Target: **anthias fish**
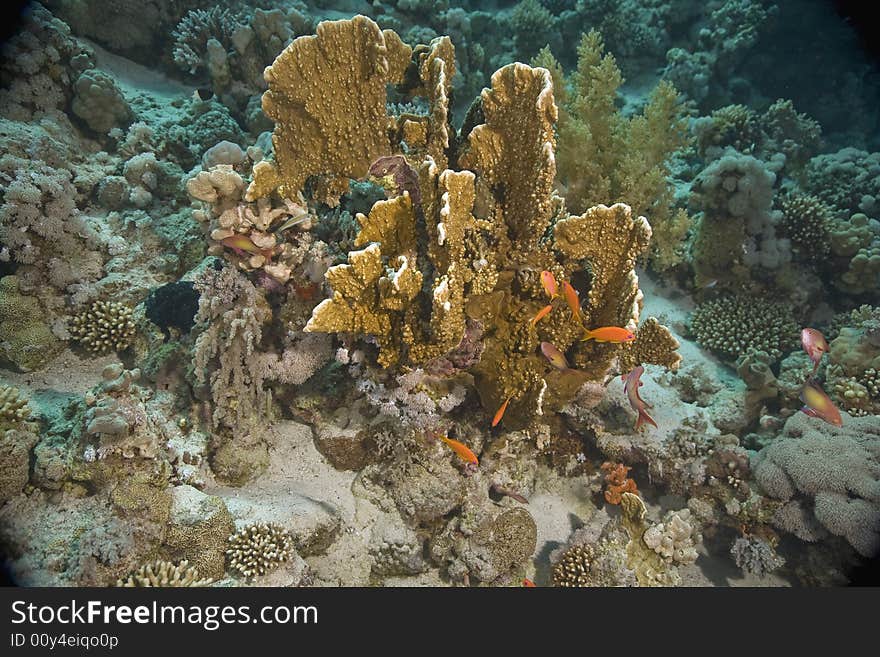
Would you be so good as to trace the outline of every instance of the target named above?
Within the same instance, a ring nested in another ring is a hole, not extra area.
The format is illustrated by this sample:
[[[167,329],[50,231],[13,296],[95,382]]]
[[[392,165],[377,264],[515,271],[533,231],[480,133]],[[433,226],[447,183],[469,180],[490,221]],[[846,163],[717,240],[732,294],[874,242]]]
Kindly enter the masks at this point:
[[[530,320],[531,325],[534,326],[553,309],[553,306],[548,304],[538,312],[532,320]]]
[[[512,398],[508,397],[503,403],[498,410],[493,418],[491,426],[494,427],[498,425],[503,417],[508,405]]]
[[[478,459],[474,452],[461,442],[441,435],[436,436],[448,446],[464,461],[478,466]]]
[[[553,367],[559,370],[565,370],[570,368],[563,353],[551,343],[547,342],[541,342],[541,351]]]
[[[801,339],[802,345],[805,351],[814,365],[813,371],[814,375],[818,368],[823,355],[829,351],[829,346],[823,334],[818,330],[811,328],[804,328],[801,333]]]
[[[580,302],[578,294],[568,281],[564,281],[562,284],[564,297],[571,311],[574,318],[578,321],[580,321]]]
[[[557,283],[551,271],[545,270],[541,272],[541,284],[551,301],[558,296],[558,290]]]
[[[842,419],[838,409],[820,386],[813,379],[809,379],[803,386],[800,396],[801,401],[805,404],[801,410],[809,416],[819,418],[835,426],[842,426]]]
[[[639,388],[644,384],[639,380],[644,371],[643,365],[638,365],[628,374],[620,376],[624,383],[624,388],[631,406],[638,414],[638,416],[635,426],[635,430],[639,430],[642,425],[646,423],[651,425],[657,427],[656,423],[650,415],[646,412],[645,408],[651,408],[652,406],[646,403],[639,395]]]
[[[522,586],[525,587],[536,587],[536,584],[528,578],[524,578],[522,582]]]
[[[580,341],[594,340],[598,342],[622,343],[629,342],[635,339],[635,334],[630,330],[620,327],[610,326],[612,327],[602,327],[586,331]]]

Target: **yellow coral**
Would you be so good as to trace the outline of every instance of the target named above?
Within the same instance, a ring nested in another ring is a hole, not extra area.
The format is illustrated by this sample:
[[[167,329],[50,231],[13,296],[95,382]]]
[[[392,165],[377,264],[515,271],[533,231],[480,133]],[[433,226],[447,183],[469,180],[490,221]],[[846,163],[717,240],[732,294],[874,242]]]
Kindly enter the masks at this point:
[[[319,24],[316,35],[296,38],[264,73],[269,88],[262,100],[263,111],[276,125],[273,137],[275,164],[263,161],[254,167],[254,178],[246,193],[246,200],[250,201],[268,194],[277,188],[282,196],[294,198],[310,176],[322,176],[318,194],[327,204],[336,205],[340,194],[348,190],[348,179],[366,176],[369,165],[379,157],[392,153],[388,134],[389,118],[386,112],[386,84],[401,82],[411,56],[411,49],[391,30],[382,31],[375,22],[363,16],[357,16],[350,20],[326,21]]]

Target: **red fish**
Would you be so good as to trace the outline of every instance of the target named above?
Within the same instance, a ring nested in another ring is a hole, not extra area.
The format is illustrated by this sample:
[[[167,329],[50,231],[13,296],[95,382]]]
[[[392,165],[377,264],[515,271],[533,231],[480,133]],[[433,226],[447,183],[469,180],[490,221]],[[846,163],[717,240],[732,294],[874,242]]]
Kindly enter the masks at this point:
[[[644,384],[639,380],[644,371],[643,365],[638,365],[628,374],[620,376],[624,383],[624,388],[632,408],[639,414],[635,426],[635,431],[639,430],[642,425],[646,423],[650,424],[656,428],[657,424],[650,415],[646,412],[645,408],[652,408],[652,406],[646,403],[639,395],[639,388]]]
[[[231,249],[242,256],[246,253],[257,255],[261,255],[268,260],[274,255],[274,248],[270,248],[262,249],[255,244],[250,238],[242,234],[236,234],[225,238],[220,242],[226,247]]]
[[[562,284],[564,297],[574,317],[578,321],[580,321],[580,303],[578,294],[568,281],[564,281]]]
[[[503,416],[512,397],[508,397],[501,406],[496,413],[493,419],[491,426],[493,427],[497,426],[500,422]]]
[[[478,459],[474,452],[461,442],[438,434],[436,437],[446,444],[464,461],[475,465],[479,464]]]
[[[547,305],[538,312],[535,317],[530,320],[531,325],[533,326],[544,317],[553,309],[553,305]]]
[[[635,334],[629,330],[621,327],[610,326],[612,327],[602,327],[586,331],[580,341],[587,341],[592,339],[598,342],[625,343],[635,339]]]
[[[801,333],[801,339],[802,345],[805,351],[814,365],[813,370],[814,375],[818,368],[823,355],[829,351],[829,347],[825,338],[821,332],[812,328],[804,328]]]
[[[536,584],[528,578],[524,578],[522,582],[522,586],[525,587],[536,587]]]
[[[839,411],[821,387],[813,379],[809,379],[803,386],[800,396],[801,401],[805,404],[801,410],[808,415],[812,417],[817,417],[835,426],[842,426],[842,419]]]
[[[557,283],[551,271],[543,270],[540,276],[542,286],[552,302],[558,295],[558,290]]]

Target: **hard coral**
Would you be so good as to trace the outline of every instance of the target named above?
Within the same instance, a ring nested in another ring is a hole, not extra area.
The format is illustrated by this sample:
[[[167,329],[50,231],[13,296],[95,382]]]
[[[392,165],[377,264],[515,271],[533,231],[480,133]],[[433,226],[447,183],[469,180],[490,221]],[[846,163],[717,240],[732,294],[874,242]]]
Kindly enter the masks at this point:
[[[213,580],[200,578],[197,568],[190,566],[187,560],[183,560],[176,564],[166,561],[158,560],[143,566],[131,574],[124,580],[118,578],[116,587],[202,587],[210,585]]]
[[[604,493],[605,500],[611,504],[620,505],[623,493],[627,493],[638,494],[637,486],[634,480],[628,478],[628,473],[632,468],[621,463],[606,462],[602,464],[601,469],[605,474],[606,489]]]
[[[293,539],[289,531],[276,523],[257,523],[243,528],[228,538],[230,546],[227,550],[229,567],[237,571],[246,578],[261,575],[285,562],[295,554]]]
[[[71,337],[95,355],[101,355],[114,351],[123,351],[128,347],[134,336],[136,331],[131,308],[118,302],[107,302],[99,300],[95,302],[86,310],[73,317],[70,321],[69,328]]]
[[[29,420],[31,410],[26,399],[20,397],[18,389],[8,386],[0,385],[0,432],[13,428],[17,428]]]
[[[751,351],[765,351],[776,359],[796,345],[798,326],[792,314],[791,308],[785,303],[773,302],[759,298],[740,296],[728,296],[700,304],[691,315],[689,325],[699,344],[732,360]]]

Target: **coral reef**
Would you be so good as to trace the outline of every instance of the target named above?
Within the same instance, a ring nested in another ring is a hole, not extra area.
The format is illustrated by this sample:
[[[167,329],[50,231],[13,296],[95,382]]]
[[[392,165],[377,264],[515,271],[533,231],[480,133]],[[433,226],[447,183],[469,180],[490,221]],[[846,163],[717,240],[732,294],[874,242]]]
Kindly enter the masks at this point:
[[[781,567],[785,564],[785,559],[779,555],[771,544],[759,537],[748,535],[736,539],[732,545],[730,550],[737,566],[747,573],[759,577],[763,577]]]
[[[292,537],[288,531],[276,523],[260,523],[245,527],[229,537],[229,547],[227,551],[229,567],[247,578],[263,574],[287,560],[295,554]]]
[[[143,566],[128,576],[125,580],[119,579],[116,584],[119,587],[201,587],[209,585],[213,580],[200,578],[198,571],[195,567],[190,566],[185,559],[176,564],[165,561],[159,560]]]
[[[76,315],[71,319],[68,329],[72,338],[93,354],[100,355],[113,351],[124,351],[132,341],[136,330],[133,318],[133,312],[131,308],[117,302],[107,302],[99,300],[91,304],[89,308]]]
[[[817,535],[816,526],[845,539],[860,554],[870,557],[880,551],[880,500],[878,496],[880,427],[876,416],[848,419],[842,428],[814,420],[799,412],[789,419],[778,438],[758,453],[754,476],[768,496],[786,503],[774,517],[774,525],[807,540]]]

